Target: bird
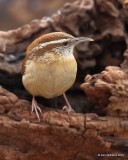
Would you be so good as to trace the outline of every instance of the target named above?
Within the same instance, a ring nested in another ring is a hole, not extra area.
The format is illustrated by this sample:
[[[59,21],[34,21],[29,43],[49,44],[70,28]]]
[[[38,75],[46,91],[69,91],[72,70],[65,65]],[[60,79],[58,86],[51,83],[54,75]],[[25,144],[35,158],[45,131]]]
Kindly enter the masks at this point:
[[[31,112],[35,112],[36,116],[40,122],[40,114],[42,114],[42,112],[36,101],[35,97],[37,96],[41,96],[47,99],[53,98],[58,96],[63,95],[64,98],[67,105],[63,107],[63,110],[67,110],[69,112],[73,111],[73,110],[67,98],[65,93],[74,83],[76,78],[77,70],[77,63],[73,53],[74,49],[75,46],[80,43],[84,41],[93,41],[93,39],[92,38],[84,37],[75,37],[67,33],[63,32],[52,32],[50,33],[44,34],[41,36],[35,39],[28,47],[26,51],[26,54],[22,64],[22,70],[23,74],[22,78],[22,82],[26,90],[31,94],[33,98],[32,99]]]

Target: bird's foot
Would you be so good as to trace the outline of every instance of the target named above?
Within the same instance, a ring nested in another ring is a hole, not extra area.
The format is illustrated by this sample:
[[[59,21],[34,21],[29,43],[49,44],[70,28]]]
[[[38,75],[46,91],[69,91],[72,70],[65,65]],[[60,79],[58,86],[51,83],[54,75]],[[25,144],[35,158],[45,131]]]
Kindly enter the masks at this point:
[[[74,113],[75,112],[72,108],[64,92],[63,95],[63,96],[67,105],[68,106],[64,106],[62,109],[62,111],[66,111],[69,115],[69,113]]]
[[[76,113],[75,112],[71,107],[65,106],[62,108],[62,111],[64,111],[68,113],[68,114],[72,113]]]
[[[31,113],[35,111],[37,117],[40,123],[40,115],[38,114],[42,114],[42,112],[35,99],[35,97],[33,97],[32,102],[32,104]]]

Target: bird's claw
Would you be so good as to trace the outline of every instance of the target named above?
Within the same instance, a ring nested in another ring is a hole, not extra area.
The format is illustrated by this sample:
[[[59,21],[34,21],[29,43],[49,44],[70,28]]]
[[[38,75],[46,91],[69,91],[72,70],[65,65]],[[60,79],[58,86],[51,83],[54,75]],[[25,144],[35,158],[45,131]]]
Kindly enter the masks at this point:
[[[65,106],[62,108],[62,111],[64,111],[68,113],[68,114],[72,113],[76,113],[75,112],[72,108]]]
[[[37,117],[40,123],[40,115],[38,114],[42,114],[42,112],[35,99],[33,98],[32,104],[31,113],[35,111]]]

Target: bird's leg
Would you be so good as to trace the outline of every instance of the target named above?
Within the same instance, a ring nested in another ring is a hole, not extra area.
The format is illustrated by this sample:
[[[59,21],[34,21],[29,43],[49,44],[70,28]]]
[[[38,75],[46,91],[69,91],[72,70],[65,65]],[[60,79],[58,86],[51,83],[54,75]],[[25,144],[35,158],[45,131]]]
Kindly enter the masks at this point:
[[[74,111],[71,106],[67,98],[65,93],[63,93],[63,96],[65,100],[67,106],[65,106],[61,109],[67,111],[68,113],[73,112],[74,112]]]
[[[36,101],[34,96],[33,95],[32,101],[32,105],[31,108],[32,106],[31,110],[31,114],[34,110],[35,112],[37,117],[40,123],[40,118],[39,114],[42,114],[42,112]]]

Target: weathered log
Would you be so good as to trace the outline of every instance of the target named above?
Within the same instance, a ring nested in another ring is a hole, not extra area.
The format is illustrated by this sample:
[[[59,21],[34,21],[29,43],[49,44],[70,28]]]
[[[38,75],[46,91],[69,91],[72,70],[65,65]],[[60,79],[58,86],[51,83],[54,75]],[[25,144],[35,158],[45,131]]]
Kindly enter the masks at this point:
[[[1,114],[0,119],[0,153],[2,160],[6,159],[11,160],[18,160],[16,159],[25,160],[30,160],[28,159],[38,160],[47,159],[51,160],[62,159],[60,160],[81,159],[94,160],[103,155],[99,154],[108,154],[108,156],[103,156],[102,159],[105,160],[112,159],[113,157],[109,158],[109,154],[115,154],[117,160],[127,157],[128,142],[127,135],[128,137],[128,123],[127,119],[116,117],[100,117],[95,114],[81,114],[73,113],[69,115],[66,113],[58,110],[48,109],[42,107],[43,114],[41,116],[41,123],[38,122],[34,113],[30,114],[30,104],[26,101],[18,99],[16,96],[1,87],[0,88],[0,110]]]
[[[120,115],[127,116],[128,110],[128,71],[127,67],[128,61],[127,56],[128,58],[128,50],[126,50],[124,54],[125,55],[125,59],[121,66],[121,68],[119,67],[112,66],[106,67],[105,71],[103,71],[99,74],[93,75],[87,75],[85,78],[85,83],[82,84],[81,87],[84,91],[88,97],[89,100],[96,105],[100,106],[99,107],[99,110],[104,109],[106,108],[111,115],[111,111],[115,110],[114,114]]]

